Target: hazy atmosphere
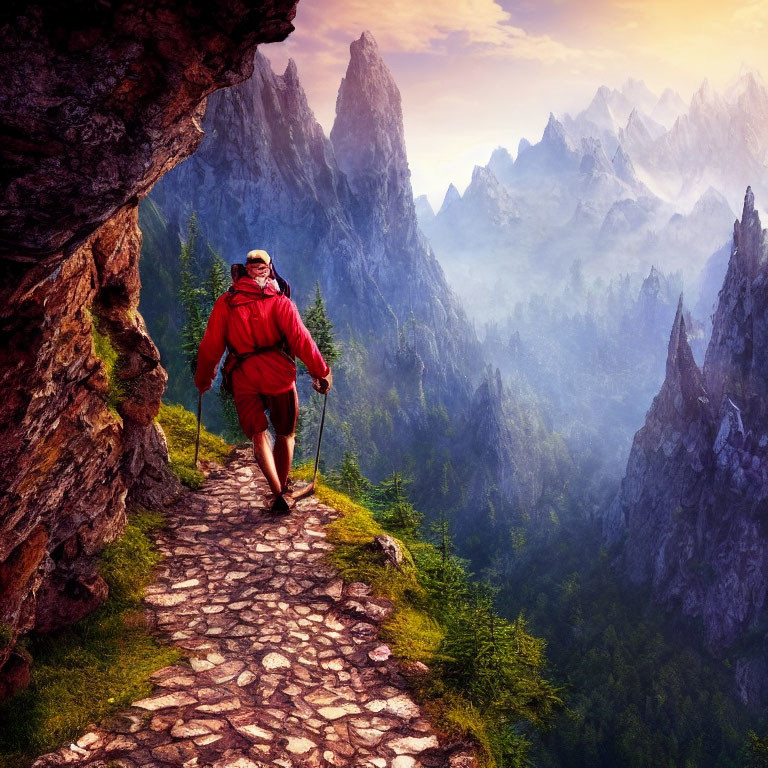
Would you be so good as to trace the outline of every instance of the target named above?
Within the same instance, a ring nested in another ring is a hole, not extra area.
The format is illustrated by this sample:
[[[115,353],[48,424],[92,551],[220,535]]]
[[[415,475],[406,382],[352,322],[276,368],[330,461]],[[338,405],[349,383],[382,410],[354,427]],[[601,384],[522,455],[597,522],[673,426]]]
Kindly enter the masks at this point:
[[[768,28],[768,5],[765,0],[713,2],[576,2],[572,0],[547,0],[540,2],[445,1],[423,6],[402,1],[378,7],[355,0],[325,0],[298,5],[296,32],[283,43],[262,49],[279,72],[294,57],[307,95],[318,121],[329,131],[333,122],[337,87],[346,67],[345,47],[366,28],[373,33],[401,90],[407,143],[415,195],[427,194],[433,206],[439,206],[450,182],[463,192],[475,164],[485,165],[493,149],[501,144],[514,152],[520,139],[539,140],[551,111],[557,116],[583,110],[600,85],[618,89],[630,78],[642,80],[658,97],[669,87],[687,103],[706,78],[721,92],[746,68],[766,69],[764,37]]]
[[[0,410],[0,768],[191,768],[768,768],[768,231],[763,227],[768,209],[768,0],[705,2],[438,0],[434,2],[138,0],[76,4],[82,16],[41,0],[13,9],[0,28],[0,57],[9,74],[0,87],[2,188]]]
[[[742,760],[748,723],[757,728],[768,680],[760,645],[764,589],[747,562],[768,548],[736,556],[768,491],[767,445],[760,399],[764,384],[754,373],[755,308],[766,252],[758,212],[768,198],[768,91],[761,74],[760,27],[766,5],[685,7],[656,4],[597,4],[584,11],[566,3],[510,7],[478,2],[430,8],[429,19],[403,3],[380,13],[355,3],[299,7],[296,34],[280,45],[263,47],[250,82],[209,98],[201,150],[158,183],[142,211],[147,232],[161,225],[206,242],[229,262],[258,242],[274,252],[300,306],[308,306],[317,282],[340,343],[334,407],[326,431],[325,466],[357,466],[374,483],[403,471],[412,504],[425,515],[424,531],[447,525],[457,555],[498,592],[495,603],[507,620],[521,613],[547,642],[552,678],[565,686],[568,714],[550,734],[532,735],[531,753],[543,766],[650,765],[656,752],[672,763],[736,765]],[[171,375],[169,395],[193,406],[188,383]],[[141,308],[153,329],[156,299],[145,289]],[[149,284],[159,258],[143,261]],[[659,692],[653,704],[644,699],[649,687]]]

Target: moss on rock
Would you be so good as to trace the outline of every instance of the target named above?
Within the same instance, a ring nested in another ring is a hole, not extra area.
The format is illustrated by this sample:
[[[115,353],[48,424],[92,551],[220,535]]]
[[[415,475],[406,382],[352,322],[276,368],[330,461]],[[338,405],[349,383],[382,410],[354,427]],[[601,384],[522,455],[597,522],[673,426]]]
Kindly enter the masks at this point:
[[[170,467],[183,484],[193,489],[200,489],[206,476],[194,464],[195,443],[197,426],[196,416],[180,405],[162,403],[157,419],[166,437],[168,447]],[[199,459],[202,463],[223,463],[234,449],[225,440],[208,432],[205,428],[201,428],[200,436]]]

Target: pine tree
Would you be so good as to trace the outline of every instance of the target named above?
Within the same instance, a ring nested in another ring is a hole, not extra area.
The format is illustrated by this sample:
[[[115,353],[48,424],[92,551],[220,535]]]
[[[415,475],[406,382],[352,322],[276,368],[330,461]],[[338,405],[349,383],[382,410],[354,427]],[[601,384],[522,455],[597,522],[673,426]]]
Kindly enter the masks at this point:
[[[315,283],[315,296],[314,301],[304,312],[303,319],[306,326],[312,336],[325,360],[331,367],[339,358],[340,352],[333,333],[333,326],[326,312],[324,299],[321,294],[319,283]]]
[[[315,283],[315,300],[305,310],[302,317],[307,328],[328,365],[332,367],[341,355],[340,349],[334,338],[333,326],[326,312],[325,305],[320,289],[319,283]],[[321,406],[319,398],[312,398],[300,412],[297,427],[297,446],[299,455],[304,459],[311,455],[315,442],[309,437],[316,435],[319,429]],[[306,370],[299,361],[300,370]]]
[[[470,584],[470,599],[457,609],[441,648],[441,654],[444,658],[442,674],[466,692],[479,711],[501,724],[511,724],[525,719],[537,725],[543,725],[554,708],[562,704],[557,689],[540,677],[544,661],[544,642],[528,634],[522,616],[511,622],[499,618],[495,611],[493,596],[495,590],[488,584]]]
[[[202,244],[202,236],[196,214],[193,212],[188,219],[186,237],[182,245],[179,257],[181,286],[180,293],[184,315],[184,322],[182,328],[182,350],[190,365],[196,361],[198,348],[204,334],[208,318],[216,301],[226,290],[229,284],[229,269],[226,263],[212,247],[209,243]]]
[[[405,493],[406,482],[401,473],[393,471],[391,479],[384,480],[377,486],[376,497],[379,507],[383,509],[381,518],[384,525],[407,534],[414,534],[423,521],[423,516],[408,500]]]
[[[449,522],[441,509],[438,521],[432,522],[429,527],[434,543],[434,555],[426,562],[422,564],[428,587],[433,595],[437,606],[442,615],[450,616],[454,615],[457,607],[463,605],[467,600],[469,580],[464,561],[453,555],[454,545]]]
[[[184,316],[182,328],[182,352],[193,370],[196,364],[199,346],[205,332],[208,319],[216,301],[227,289],[230,279],[228,266],[208,242],[204,245],[196,215],[194,212],[188,219],[186,237],[179,256],[181,285],[180,294]],[[227,439],[233,442],[239,442],[245,438],[240,428],[233,397],[220,389],[218,395]]]
[[[209,247],[211,258],[210,266],[203,285],[205,293],[206,308],[210,311],[218,298],[228,289],[230,282],[230,270],[226,263],[213,248]]]
[[[188,363],[194,367],[196,363],[198,348],[204,334],[208,316],[204,312],[205,304],[204,300],[205,292],[201,286],[199,265],[197,259],[197,244],[199,240],[199,232],[196,215],[193,213],[188,221],[187,228],[187,236],[182,245],[179,257],[180,267],[180,297],[182,304],[184,319],[181,332],[182,338],[181,349]]]
[[[362,501],[371,487],[370,483],[363,475],[360,469],[357,455],[350,451],[345,451],[342,463],[340,468],[332,473],[330,479],[333,485],[356,501]]]
[[[744,765],[748,768],[766,768],[768,765],[768,737],[759,737],[755,732],[750,730],[747,737],[747,745],[745,751]]]

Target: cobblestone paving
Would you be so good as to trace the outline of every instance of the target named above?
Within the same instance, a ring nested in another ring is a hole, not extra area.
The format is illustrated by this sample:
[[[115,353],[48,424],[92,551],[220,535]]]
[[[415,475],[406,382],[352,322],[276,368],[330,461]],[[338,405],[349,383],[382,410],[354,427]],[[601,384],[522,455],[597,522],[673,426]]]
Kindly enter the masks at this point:
[[[388,647],[376,639],[378,625],[392,609],[384,600],[371,598],[366,584],[345,584],[323,560],[330,548],[323,526],[339,514],[311,497],[300,502],[291,514],[277,517],[262,509],[268,486],[243,451],[224,469],[211,474],[201,492],[186,494],[169,513],[170,526],[160,535],[159,546],[166,557],[153,585],[146,592],[146,604],[159,635],[184,650],[190,661],[157,671],[153,694],[80,737],[76,743],[36,760],[35,768],[68,764],[95,768],[184,767],[236,768],[342,766],[353,768],[404,768],[475,765],[468,753],[443,746],[411,697]]]

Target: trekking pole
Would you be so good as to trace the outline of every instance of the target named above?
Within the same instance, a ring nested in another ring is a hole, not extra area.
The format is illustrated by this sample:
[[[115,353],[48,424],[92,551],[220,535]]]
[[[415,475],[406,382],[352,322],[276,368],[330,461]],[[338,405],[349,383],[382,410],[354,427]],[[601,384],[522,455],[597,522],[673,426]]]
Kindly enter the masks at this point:
[[[328,392],[327,391],[323,393],[324,399],[320,425],[317,442],[315,463],[313,476],[311,482],[305,487],[298,490],[291,494],[291,498],[295,501],[302,499],[310,495],[314,492],[318,470],[320,450],[325,418]]]
[[[195,468],[198,469],[198,460],[200,436],[201,424],[202,396],[202,392],[199,392],[198,406],[197,411],[197,429],[195,445],[194,464]]]
[[[317,443],[316,454],[312,484],[313,488],[315,483],[318,470],[320,449],[324,426],[325,414],[326,414],[327,396],[328,392],[323,393],[324,399],[322,412]]]

